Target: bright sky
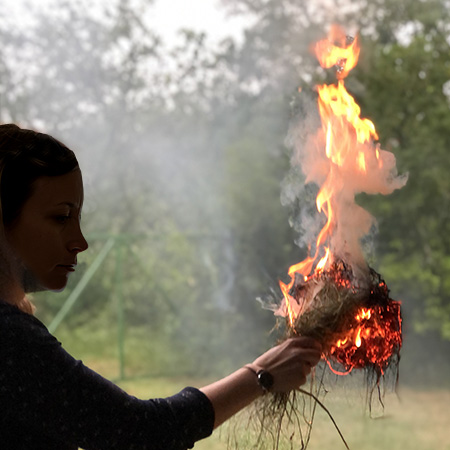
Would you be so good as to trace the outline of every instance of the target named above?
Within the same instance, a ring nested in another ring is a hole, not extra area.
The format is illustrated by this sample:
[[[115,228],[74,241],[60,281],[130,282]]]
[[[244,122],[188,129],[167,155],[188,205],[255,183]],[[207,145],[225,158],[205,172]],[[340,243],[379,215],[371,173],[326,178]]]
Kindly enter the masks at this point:
[[[183,28],[190,28],[199,31],[205,31],[212,40],[217,41],[224,37],[229,35],[240,36],[243,28],[249,20],[241,17],[228,16],[217,0],[155,0],[154,9],[154,15],[152,18],[152,23],[161,34],[167,36],[168,42],[176,36],[176,30]]]
[[[177,29],[188,28],[206,32],[211,41],[217,42],[226,36],[232,35],[238,39],[242,34],[243,27],[248,22],[248,18],[229,16],[221,5],[219,0],[155,0],[148,18],[150,24],[169,45],[176,41]],[[0,0],[0,15],[5,15],[5,17],[19,26],[26,26],[33,14],[27,14],[31,10],[29,4],[37,5],[31,0]],[[82,8],[95,8],[95,4],[109,3],[111,0],[73,0]],[[39,8],[43,9],[50,8],[58,0],[39,0]]]

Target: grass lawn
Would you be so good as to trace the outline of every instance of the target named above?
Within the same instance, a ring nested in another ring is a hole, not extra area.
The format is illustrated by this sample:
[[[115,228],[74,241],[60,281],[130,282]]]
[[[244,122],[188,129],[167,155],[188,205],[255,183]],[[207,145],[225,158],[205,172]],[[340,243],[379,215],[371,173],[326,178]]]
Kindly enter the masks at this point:
[[[324,402],[340,428],[351,450],[450,450],[450,390],[417,390],[400,386],[398,394],[386,394],[384,414],[375,419],[368,418],[364,411],[364,393],[359,389],[333,387]],[[182,378],[173,379],[163,378],[144,378],[119,382],[120,386],[131,394],[141,398],[160,397],[171,395],[188,385],[199,387],[208,381]],[[318,408],[315,419],[308,450],[346,450],[327,414]],[[245,412],[239,418],[215,431],[212,437],[195,444],[195,450],[223,450],[227,449],[226,440],[229,433],[228,426],[233,427],[237,434],[244,437],[249,433],[245,420],[249,412]],[[258,446],[238,447],[262,450],[263,445]],[[296,450],[300,449],[300,444],[291,447]],[[295,435],[292,442],[298,442]],[[286,446],[279,450],[291,448]]]

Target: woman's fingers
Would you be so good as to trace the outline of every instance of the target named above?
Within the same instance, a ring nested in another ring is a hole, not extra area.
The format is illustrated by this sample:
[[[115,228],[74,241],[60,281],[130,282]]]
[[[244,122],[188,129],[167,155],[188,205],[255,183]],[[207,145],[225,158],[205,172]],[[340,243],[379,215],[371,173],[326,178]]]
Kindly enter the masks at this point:
[[[321,357],[322,348],[321,344],[317,341],[313,339],[305,337],[299,337],[297,338],[292,338],[286,341],[286,348],[290,349],[293,353],[293,357],[299,357],[304,362],[308,363],[312,366],[315,366],[319,361]]]
[[[314,366],[320,361],[321,355],[321,350],[313,349],[305,349],[301,352],[301,356],[302,360],[306,363],[308,363],[312,366]]]
[[[258,368],[266,370],[270,372],[274,378],[274,385],[273,390],[277,392],[285,392],[297,388],[305,382],[313,367],[319,362],[322,351],[322,347],[320,343],[310,337],[298,336],[300,337],[289,338],[279,345],[271,349],[255,360],[253,364]]]
[[[319,341],[316,340],[312,338],[303,336],[297,336],[299,337],[294,337],[290,338],[285,341],[285,344],[289,346],[293,346],[305,349],[310,348],[310,349],[314,349],[321,352],[322,350],[322,346]]]

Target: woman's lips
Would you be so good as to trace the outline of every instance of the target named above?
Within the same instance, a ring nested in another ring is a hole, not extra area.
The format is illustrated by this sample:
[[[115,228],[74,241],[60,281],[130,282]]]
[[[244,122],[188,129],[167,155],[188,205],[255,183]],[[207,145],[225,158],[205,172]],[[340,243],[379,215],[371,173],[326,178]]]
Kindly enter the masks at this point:
[[[68,265],[58,265],[58,267],[60,267],[68,271],[69,272],[74,272],[76,267],[76,264],[70,264]]]

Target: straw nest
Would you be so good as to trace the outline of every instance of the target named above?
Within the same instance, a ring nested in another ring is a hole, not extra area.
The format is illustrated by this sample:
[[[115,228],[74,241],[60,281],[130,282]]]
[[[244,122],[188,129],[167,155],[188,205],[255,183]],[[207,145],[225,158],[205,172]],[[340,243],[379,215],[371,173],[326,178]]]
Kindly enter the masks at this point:
[[[313,337],[322,343],[325,354],[336,341],[354,325],[354,319],[358,311],[362,308],[372,308],[376,306],[386,307],[392,301],[389,297],[389,290],[379,274],[369,267],[366,279],[356,279],[351,268],[341,261],[332,264],[330,269],[303,281],[298,277],[295,282],[290,294],[300,305],[300,312],[293,326],[288,328],[286,332],[287,336],[300,335]]]

